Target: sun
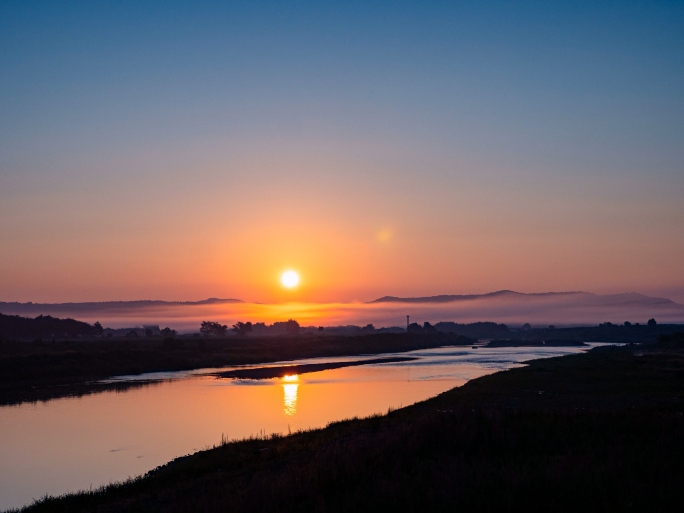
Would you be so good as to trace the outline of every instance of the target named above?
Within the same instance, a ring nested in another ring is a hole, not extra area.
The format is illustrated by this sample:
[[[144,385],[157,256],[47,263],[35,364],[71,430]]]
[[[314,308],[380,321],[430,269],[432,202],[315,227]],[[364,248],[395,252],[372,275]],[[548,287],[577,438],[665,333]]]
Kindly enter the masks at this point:
[[[298,284],[300,279],[298,273],[292,270],[288,270],[282,274],[280,279],[283,286],[287,288],[295,288]]]

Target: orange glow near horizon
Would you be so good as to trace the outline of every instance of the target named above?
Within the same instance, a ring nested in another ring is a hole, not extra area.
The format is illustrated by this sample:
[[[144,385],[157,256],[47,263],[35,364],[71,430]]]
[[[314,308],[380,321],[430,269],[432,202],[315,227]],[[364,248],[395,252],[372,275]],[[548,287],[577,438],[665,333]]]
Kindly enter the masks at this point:
[[[666,246],[655,238],[656,231],[636,236],[623,234],[608,238],[593,230],[588,215],[565,206],[589,228],[540,239],[540,233],[557,233],[540,218],[524,210],[512,214],[514,205],[504,202],[484,212],[468,200],[458,203],[447,217],[420,218],[417,211],[390,195],[368,199],[359,192],[360,208],[355,208],[323,193],[297,198],[296,206],[263,199],[271,196],[262,191],[237,213],[222,204],[205,217],[171,218],[144,243],[162,247],[176,236],[170,227],[185,227],[183,243],[160,259],[159,253],[136,251],[141,242],[134,236],[107,238],[86,247],[65,243],[49,232],[44,239],[19,241],[12,252],[6,252],[0,283],[1,301],[64,302],[152,299],[179,301],[217,297],[264,303],[343,303],[372,300],[385,295],[408,296],[485,293],[503,289],[531,292],[582,290],[600,293],[634,291],[670,297],[669,292],[656,289],[666,286],[684,291],[681,277],[683,238],[670,237]],[[286,288],[278,281],[284,270],[306,270],[296,287]],[[497,209],[516,219],[514,232],[508,229]],[[232,219],[233,237],[222,237],[226,218]],[[447,219],[469,219],[452,228]],[[50,255],[40,249],[44,243],[51,243]],[[297,237],[292,237],[291,227],[297,227]],[[615,260],[614,254],[631,256]],[[87,234],[96,229],[87,225]],[[433,212],[427,206],[421,212]]]

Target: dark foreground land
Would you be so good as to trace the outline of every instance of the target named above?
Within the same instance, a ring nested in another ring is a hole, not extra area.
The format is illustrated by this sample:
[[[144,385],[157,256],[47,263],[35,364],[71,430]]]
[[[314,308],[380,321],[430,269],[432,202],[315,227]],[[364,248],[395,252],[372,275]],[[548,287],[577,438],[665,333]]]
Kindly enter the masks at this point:
[[[95,338],[60,341],[24,341],[0,340],[0,405],[43,400],[147,385],[147,382],[101,383],[96,381],[113,376],[134,375],[149,372],[174,371],[257,364],[306,358],[365,355],[408,351],[450,345],[471,345],[475,340],[450,333],[416,334],[387,334],[351,336],[311,336],[255,338],[157,338],[125,340]]]
[[[322,430],[230,443],[174,461],[134,481],[83,494],[43,500],[26,510],[38,512],[109,512],[340,511],[660,511],[681,511],[684,504],[681,485],[684,481],[684,335],[678,333],[646,346],[596,349],[584,354],[534,361],[529,366],[482,377],[425,402],[367,419],[337,422]]]

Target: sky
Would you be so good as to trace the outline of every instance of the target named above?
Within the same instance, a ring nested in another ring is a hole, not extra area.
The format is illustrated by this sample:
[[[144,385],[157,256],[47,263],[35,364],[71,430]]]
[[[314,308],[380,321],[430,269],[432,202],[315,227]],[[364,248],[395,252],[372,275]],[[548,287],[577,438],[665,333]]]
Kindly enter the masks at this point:
[[[582,290],[598,293],[634,291],[684,300],[684,3],[651,1],[389,2],[238,2],[94,2],[0,1],[0,301],[62,302],[148,299],[189,300],[217,297],[267,303],[368,301],[384,295],[407,296],[481,293],[504,289],[531,292]],[[301,284],[290,291],[277,280],[286,268],[300,272]]]

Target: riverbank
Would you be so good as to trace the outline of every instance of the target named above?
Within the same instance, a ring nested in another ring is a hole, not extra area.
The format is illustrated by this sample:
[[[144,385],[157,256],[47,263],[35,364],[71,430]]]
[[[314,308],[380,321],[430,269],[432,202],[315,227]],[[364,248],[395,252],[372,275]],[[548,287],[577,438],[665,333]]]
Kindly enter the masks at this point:
[[[395,363],[412,361],[418,359],[413,357],[385,357],[379,358],[338,362],[333,362],[306,364],[258,367],[213,373],[215,377],[223,379],[243,379],[258,380],[271,379],[304,374],[353,366]]]
[[[26,511],[160,511],[168,512],[261,511],[441,511],[458,509],[484,511],[576,511],[579,507],[596,511],[678,511],[681,506],[680,486],[684,479],[684,415],[684,336],[678,335],[653,346],[596,349],[584,354],[534,361],[529,366],[482,377],[422,403],[367,419],[339,422],[321,430],[230,443],[174,461],[132,482],[87,493],[42,501]]]
[[[472,345],[472,339],[451,334],[405,334],[375,334],[356,336],[314,336],[251,338],[195,338],[123,340],[100,339],[64,341],[14,342],[6,341],[0,344],[0,405],[15,404],[31,401],[43,401],[60,397],[90,394],[108,390],[121,390],[146,384],[139,381],[104,383],[98,381],[114,376],[135,375],[151,372],[177,371],[268,363],[306,358],[369,355],[417,350],[450,345]]]

